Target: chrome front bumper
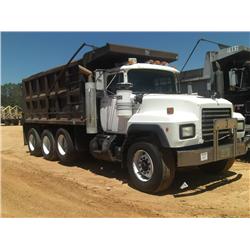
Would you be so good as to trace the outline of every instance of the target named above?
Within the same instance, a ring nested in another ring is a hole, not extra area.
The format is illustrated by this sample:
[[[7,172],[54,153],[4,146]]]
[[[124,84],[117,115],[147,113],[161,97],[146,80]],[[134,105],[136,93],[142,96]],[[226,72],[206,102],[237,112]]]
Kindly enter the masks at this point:
[[[226,159],[233,158],[246,154],[248,149],[249,141],[241,141],[237,140],[237,119],[230,118],[228,119],[220,119],[214,120],[213,137],[213,146],[199,149],[181,150],[177,150],[177,167],[193,166],[197,166],[212,162]],[[218,136],[219,134],[219,130],[224,129],[232,129],[233,135],[232,144],[219,145],[219,140]]]

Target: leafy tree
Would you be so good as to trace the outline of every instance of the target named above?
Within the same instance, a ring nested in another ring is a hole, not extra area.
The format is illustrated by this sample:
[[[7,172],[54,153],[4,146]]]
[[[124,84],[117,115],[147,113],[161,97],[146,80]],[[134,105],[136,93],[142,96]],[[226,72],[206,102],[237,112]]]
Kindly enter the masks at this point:
[[[18,84],[12,83],[1,84],[1,104],[2,106],[6,106],[10,105],[13,106],[17,105],[21,107],[23,106],[22,95],[22,84],[20,83]]]

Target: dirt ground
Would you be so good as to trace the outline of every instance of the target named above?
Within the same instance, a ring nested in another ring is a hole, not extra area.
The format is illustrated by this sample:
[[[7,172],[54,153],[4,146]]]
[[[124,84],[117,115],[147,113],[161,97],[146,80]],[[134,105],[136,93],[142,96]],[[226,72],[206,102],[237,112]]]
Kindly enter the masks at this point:
[[[236,162],[230,171],[225,174],[213,176],[206,175],[196,168],[179,170],[172,188],[168,192],[158,195],[149,195],[138,191],[129,186],[127,171],[122,169],[116,164],[99,162],[92,159],[84,160],[77,162],[71,167],[64,166],[57,162],[47,161],[41,157],[30,156],[27,147],[23,145],[21,126],[1,126],[2,141],[1,156],[1,181],[1,209],[2,217],[250,217],[250,163]],[[186,189],[179,189],[184,181],[189,185]]]

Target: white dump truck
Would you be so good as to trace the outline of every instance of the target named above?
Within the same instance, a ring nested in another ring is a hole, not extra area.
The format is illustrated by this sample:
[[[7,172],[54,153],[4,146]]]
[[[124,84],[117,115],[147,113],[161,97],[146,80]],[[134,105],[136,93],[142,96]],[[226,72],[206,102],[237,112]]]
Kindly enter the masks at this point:
[[[234,112],[232,104],[227,100],[213,97],[207,98],[196,95],[180,94],[178,83],[179,71],[167,64],[177,59],[177,55],[173,53],[111,44],[107,44],[103,47],[87,52],[81,60],[37,74],[23,80],[23,92],[25,105],[23,130],[24,138],[32,155],[41,156],[48,160],[58,160],[66,164],[74,159],[76,152],[84,155],[90,152],[93,158],[115,162],[121,162],[122,166],[128,168],[131,183],[135,188],[148,193],[155,193],[163,191],[169,188],[174,179],[176,169],[180,167],[199,166],[203,170],[209,173],[217,173],[228,170],[234,163],[235,158],[246,153],[248,143],[244,139],[245,132],[244,128],[245,118],[240,114]]]

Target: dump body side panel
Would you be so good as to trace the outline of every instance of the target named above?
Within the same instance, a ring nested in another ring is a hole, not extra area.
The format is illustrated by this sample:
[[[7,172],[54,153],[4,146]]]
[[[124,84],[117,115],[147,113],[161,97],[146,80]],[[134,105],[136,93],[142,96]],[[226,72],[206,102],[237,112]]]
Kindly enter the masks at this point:
[[[73,125],[71,124],[85,125],[85,91],[84,84],[86,80],[84,76],[80,72],[78,62],[74,62],[66,69],[64,69],[65,66],[58,67],[54,69],[44,72],[35,75],[23,80],[24,117],[24,122],[29,123],[68,124]],[[61,73],[61,78],[57,78]]]

